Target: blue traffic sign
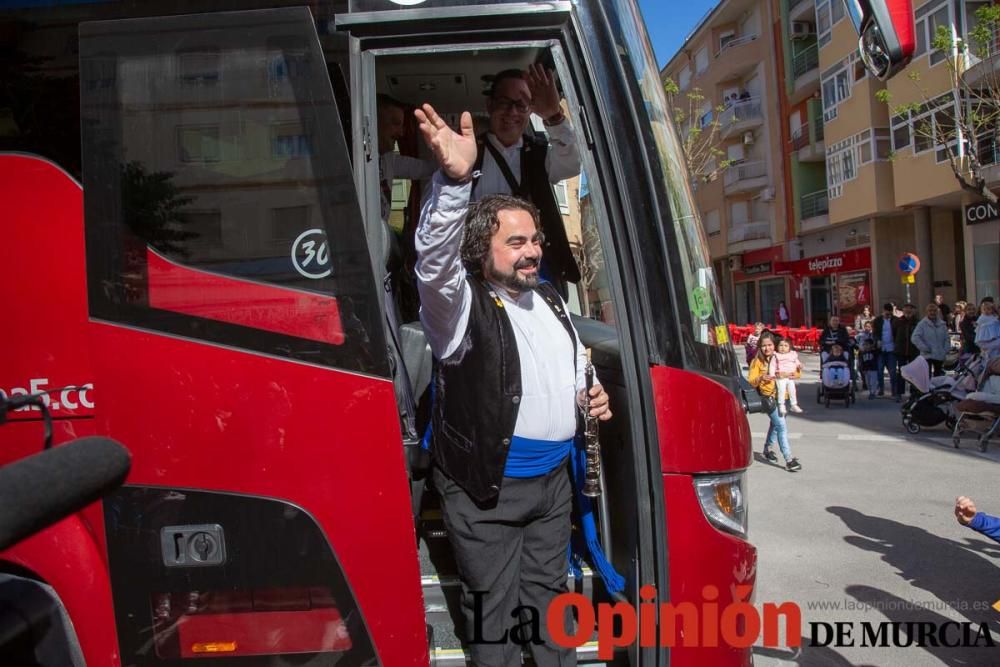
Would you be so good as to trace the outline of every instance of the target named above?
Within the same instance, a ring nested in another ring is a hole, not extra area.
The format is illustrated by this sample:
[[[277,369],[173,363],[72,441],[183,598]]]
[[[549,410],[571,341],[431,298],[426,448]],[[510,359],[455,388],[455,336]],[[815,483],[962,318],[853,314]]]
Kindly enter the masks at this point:
[[[918,256],[912,253],[905,253],[900,258],[898,262],[898,268],[901,273],[905,275],[911,275],[917,273],[920,268],[920,261]]]

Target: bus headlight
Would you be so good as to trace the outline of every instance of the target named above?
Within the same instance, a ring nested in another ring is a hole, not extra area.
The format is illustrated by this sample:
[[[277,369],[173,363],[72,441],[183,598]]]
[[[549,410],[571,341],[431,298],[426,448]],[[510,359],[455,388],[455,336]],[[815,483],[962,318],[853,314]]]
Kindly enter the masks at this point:
[[[714,526],[724,531],[746,539],[748,527],[748,513],[746,481],[746,471],[722,475],[694,476],[694,483],[698,498],[705,515]]]

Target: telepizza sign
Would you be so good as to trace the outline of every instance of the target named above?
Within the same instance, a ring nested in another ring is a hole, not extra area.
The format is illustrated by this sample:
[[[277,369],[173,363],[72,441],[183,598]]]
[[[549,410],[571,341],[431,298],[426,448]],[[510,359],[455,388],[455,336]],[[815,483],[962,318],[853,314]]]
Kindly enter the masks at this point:
[[[819,275],[827,275],[849,271],[864,270],[871,268],[871,257],[869,248],[862,248],[839,253],[832,253],[790,262],[777,262],[774,271],[778,274],[789,274],[801,277]]]

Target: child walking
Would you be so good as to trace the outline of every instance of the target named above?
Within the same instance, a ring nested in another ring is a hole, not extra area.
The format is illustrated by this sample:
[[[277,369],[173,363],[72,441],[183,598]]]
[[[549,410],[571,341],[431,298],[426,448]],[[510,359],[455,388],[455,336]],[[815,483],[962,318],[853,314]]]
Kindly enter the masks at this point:
[[[782,339],[778,342],[777,350],[774,354],[771,363],[770,374],[776,378],[778,407],[780,415],[784,416],[786,412],[786,399],[790,404],[790,411],[797,413],[804,412],[798,405],[795,380],[801,376],[802,365],[798,357],[797,352],[791,349],[791,345],[789,339]]]
[[[862,343],[862,351],[860,356],[861,366],[861,370],[868,388],[870,401],[876,397],[878,378],[878,355],[876,351],[872,340],[868,339]]]

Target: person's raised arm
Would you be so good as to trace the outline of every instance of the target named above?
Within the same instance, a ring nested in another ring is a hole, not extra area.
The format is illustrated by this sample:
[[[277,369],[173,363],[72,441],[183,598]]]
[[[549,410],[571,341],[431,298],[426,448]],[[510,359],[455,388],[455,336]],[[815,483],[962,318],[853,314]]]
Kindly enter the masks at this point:
[[[579,175],[581,171],[581,159],[579,149],[571,124],[562,111],[555,76],[552,72],[537,64],[532,64],[526,72],[525,79],[532,97],[532,110],[544,119],[549,139],[549,146],[546,156],[546,169],[550,183],[554,184]]]
[[[440,168],[433,178],[431,193],[423,207],[415,236],[415,246],[418,258],[415,268],[421,304],[420,317],[433,352],[440,359],[446,358],[457,348],[468,322],[471,297],[460,252],[464,223],[468,207],[471,188],[471,172],[477,155],[470,114],[466,111],[461,118],[461,133],[454,132],[429,104],[415,111],[421,133],[431,149]]]

